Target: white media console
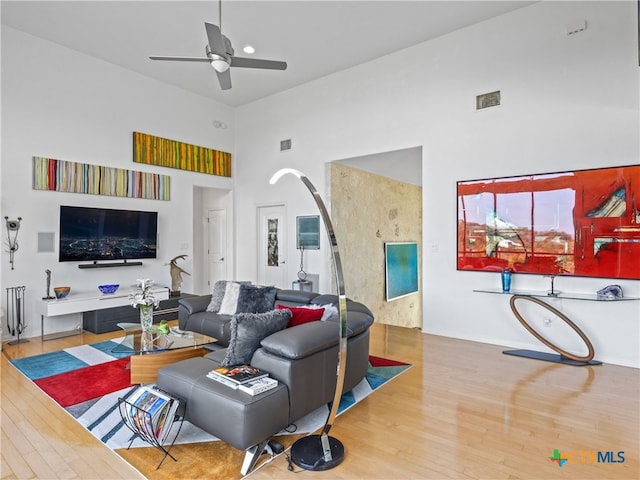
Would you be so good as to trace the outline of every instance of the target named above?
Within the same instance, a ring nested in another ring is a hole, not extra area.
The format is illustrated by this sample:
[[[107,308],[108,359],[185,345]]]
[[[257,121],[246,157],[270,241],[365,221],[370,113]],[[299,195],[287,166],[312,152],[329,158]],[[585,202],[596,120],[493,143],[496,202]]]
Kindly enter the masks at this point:
[[[45,334],[44,329],[45,319],[58,316],[92,311],[123,306],[130,305],[129,293],[121,292],[117,292],[113,294],[89,293],[72,293],[64,299],[42,300],[38,302],[39,313],[41,317],[41,337],[42,341],[82,333],[82,327],[68,331]],[[156,299],[161,300],[167,300],[169,297],[169,289],[165,287],[154,287],[151,291]]]

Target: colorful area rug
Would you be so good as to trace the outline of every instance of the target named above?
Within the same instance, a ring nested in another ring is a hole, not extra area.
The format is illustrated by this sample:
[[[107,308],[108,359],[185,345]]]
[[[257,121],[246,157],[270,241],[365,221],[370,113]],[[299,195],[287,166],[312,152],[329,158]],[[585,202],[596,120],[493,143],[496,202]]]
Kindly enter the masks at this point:
[[[101,441],[116,451],[149,478],[159,478],[146,471],[153,472],[162,454],[140,439],[134,439],[130,450],[126,450],[131,440],[131,432],[124,424],[119,414],[118,403],[119,398],[128,398],[137,387],[130,384],[127,366],[130,352],[112,352],[122,339],[107,341],[19,359],[11,360],[12,364]],[[370,356],[368,371],[364,380],[350,391],[343,394],[338,411],[338,415],[369,395],[383,384],[411,367],[407,364],[377,357]],[[244,452],[239,452],[188,422],[184,422],[172,453],[180,457],[179,449],[194,449],[193,444],[201,444],[200,450],[216,452],[217,463],[226,458],[232,463],[234,472],[238,470]],[[329,412],[328,406],[324,406],[295,422],[295,436],[316,431],[323,425]],[[192,475],[193,469],[206,468],[197,465],[204,452],[194,455],[193,465],[189,470]],[[170,472],[172,461],[166,460],[162,469]],[[208,461],[207,476],[211,475],[212,464]],[[287,447],[292,441],[282,441]],[[220,475],[228,475],[226,471],[219,471]],[[286,436],[291,433],[283,431],[281,435]],[[180,463],[182,468],[186,466],[184,460]]]

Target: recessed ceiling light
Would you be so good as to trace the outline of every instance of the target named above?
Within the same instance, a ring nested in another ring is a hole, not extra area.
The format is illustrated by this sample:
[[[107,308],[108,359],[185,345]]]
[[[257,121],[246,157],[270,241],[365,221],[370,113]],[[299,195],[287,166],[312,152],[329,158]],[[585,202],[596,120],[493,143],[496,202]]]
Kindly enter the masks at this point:
[[[248,45],[243,48],[244,53],[248,54],[252,54],[255,53],[255,48],[250,45]]]

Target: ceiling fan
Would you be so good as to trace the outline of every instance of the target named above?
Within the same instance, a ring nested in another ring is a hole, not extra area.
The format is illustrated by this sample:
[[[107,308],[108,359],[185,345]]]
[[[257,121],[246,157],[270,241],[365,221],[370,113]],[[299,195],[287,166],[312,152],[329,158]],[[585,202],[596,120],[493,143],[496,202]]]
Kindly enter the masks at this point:
[[[209,44],[205,46],[206,57],[183,57],[161,56],[150,56],[150,60],[198,62],[208,62],[214,69],[218,78],[222,90],[227,90],[232,87],[229,67],[255,68],[279,70],[284,70],[288,67],[286,62],[242,57],[236,57],[230,41],[227,37],[222,34],[221,27],[222,23],[221,0],[219,6],[219,19],[220,26],[211,23],[205,22],[206,32]]]

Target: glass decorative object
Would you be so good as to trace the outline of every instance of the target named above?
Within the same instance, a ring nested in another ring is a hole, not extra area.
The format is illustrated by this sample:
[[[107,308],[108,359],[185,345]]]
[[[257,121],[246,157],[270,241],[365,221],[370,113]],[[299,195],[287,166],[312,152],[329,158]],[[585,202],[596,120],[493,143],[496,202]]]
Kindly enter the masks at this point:
[[[153,306],[139,306],[140,316],[140,323],[143,331],[147,331],[152,327],[153,323]]]
[[[512,272],[511,270],[506,268],[502,271],[501,275],[502,287],[502,291],[505,292],[509,292],[511,288]]]

